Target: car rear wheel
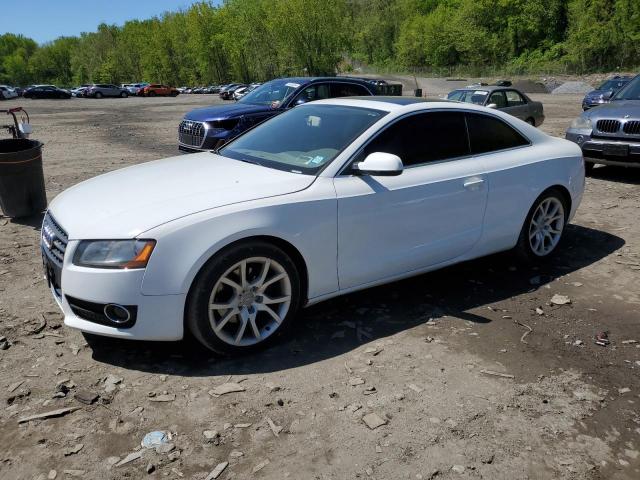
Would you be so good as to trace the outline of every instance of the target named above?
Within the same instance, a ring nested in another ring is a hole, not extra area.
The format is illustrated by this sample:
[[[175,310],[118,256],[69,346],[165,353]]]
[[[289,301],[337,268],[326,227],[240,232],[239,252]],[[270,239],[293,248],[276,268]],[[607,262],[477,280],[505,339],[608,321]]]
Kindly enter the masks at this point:
[[[126,92],[121,92],[120,97],[122,98],[126,98],[128,97],[128,93]]]
[[[543,193],[534,203],[523,225],[516,248],[516,252],[520,258],[530,263],[534,263],[552,256],[556,251],[562,237],[569,213],[568,206],[563,194],[557,188],[552,188]]]
[[[99,99],[103,97],[102,93],[100,92],[96,92],[95,94],[95,98]]]
[[[255,241],[233,246],[219,253],[209,261],[198,275],[192,287],[187,301],[186,322],[191,333],[207,348],[221,354],[237,354],[249,352],[265,347],[286,330],[300,305],[301,293],[299,273],[292,259],[278,247],[265,242]]]

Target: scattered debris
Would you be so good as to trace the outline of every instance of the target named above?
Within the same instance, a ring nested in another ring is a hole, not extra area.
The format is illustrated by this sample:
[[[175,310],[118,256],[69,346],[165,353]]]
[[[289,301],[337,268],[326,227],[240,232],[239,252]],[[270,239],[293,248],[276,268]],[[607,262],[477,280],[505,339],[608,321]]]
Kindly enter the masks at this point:
[[[419,393],[423,392],[424,389],[414,384],[411,383],[407,385],[407,387],[417,393]]]
[[[169,394],[165,393],[165,394],[158,395],[154,397],[149,398],[149,401],[154,402],[171,402],[175,400],[177,395],[173,394]]]
[[[63,408],[29,416],[18,419],[18,423],[25,423],[34,420],[46,419],[51,418],[63,416],[73,412],[80,409],[82,407],[70,407],[68,408]]]
[[[279,433],[283,430],[283,426],[277,426],[270,417],[266,417],[266,420],[271,430],[275,437],[279,437]]]
[[[631,340],[625,340],[620,343],[627,345],[631,344],[635,344],[639,343],[635,340],[629,339]]]
[[[216,397],[231,393],[247,391],[245,390],[247,389],[238,383],[225,383],[218,386],[209,391],[209,395]]]
[[[520,339],[520,342],[526,344],[529,343],[525,341],[526,336],[533,332],[533,329],[528,325],[521,322],[517,320],[514,320],[514,323],[525,328],[527,328],[527,331],[523,333],[523,334]]]
[[[149,474],[153,473],[156,469],[155,465],[153,463],[149,463],[146,468],[145,470],[147,474]]]
[[[375,346],[377,347],[369,347],[364,350],[364,353],[367,354],[371,354],[372,356],[376,356],[384,350],[383,347],[379,346]]]
[[[365,383],[365,380],[359,377],[353,377],[349,379],[349,385],[354,386],[356,386],[361,385]]]
[[[267,459],[265,459],[265,460],[256,465],[252,470],[253,475],[254,474],[261,470],[266,466],[269,465],[270,461]]]
[[[383,425],[386,425],[388,422],[375,413],[370,413],[362,417],[362,421],[372,430],[373,430]]]
[[[461,465],[453,465],[451,469],[454,472],[460,474],[464,473],[466,469],[466,467]]]
[[[610,340],[608,338],[608,332],[604,331],[596,334],[595,339],[595,344],[602,346],[606,346],[610,344]]]
[[[574,346],[581,346],[583,345],[583,341],[578,339],[576,340],[571,344]]]
[[[0,336],[0,350],[6,350],[11,347],[12,344],[8,341],[6,337],[2,336]]]
[[[74,446],[64,450],[64,456],[70,456],[78,453],[84,448],[84,444],[79,443],[79,444],[74,445]]]
[[[484,370],[480,370],[480,372],[486,375],[501,377],[501,378],[514,379],[514,375],[497,372],[483,369]]]
[[[90,405],[97,401],[99,397],[99,395],[93,392],[86,390],[79,390],[74,394],[74,398],[81,403],[86,405]]]
[[[112,393],[119,387],[117,387],[123,380],[123,379],[114,375],[110,374],[105,378],[104,383],[104,388],[106,393]]]
[[[143,450],[139,450],[131,453],[128,455],[123,459],[117,463],[116,462],[115,467],[119,467],[125,465],[141,458],[143,454]]]
[[[376,387],[372,386],[368,386],[363,392],[364,395],[369,395],[373,394],[377,392]]]
[[[63,470],[63,474],[74,477],[82,477],[84,476],[86,472],[85,470],[71,469],[67,469]]]
[[[169,443],[170,439],[170,435],[163,431],[153,431],[146,434],[141,442],[141,446],[144,448],[155,448],[161,445]]]
[[[627,387],[622,387],[624,388],[619,388],[618,391],[619,394],[623,394],[631,392],[631,389]]]
[[[566,295],[554,294],[550,300],[551,304],[558,305],[564,305],[571,304],[571,299],[567,296]]]
[[[48,472],[47,479],[50,480],[55,480],[57,476],[57,471],[55,470],[51,470]]]
[[[218,478],[223,472],[227,467],[229,464],[229,462],[220,462],[214,469],[205,479],[206,480],[214,480]]]
[[[26,381],[22,380],[17,382],[16,382],[9,385],[7,389],[8,392],[11,393],[21,386]]]

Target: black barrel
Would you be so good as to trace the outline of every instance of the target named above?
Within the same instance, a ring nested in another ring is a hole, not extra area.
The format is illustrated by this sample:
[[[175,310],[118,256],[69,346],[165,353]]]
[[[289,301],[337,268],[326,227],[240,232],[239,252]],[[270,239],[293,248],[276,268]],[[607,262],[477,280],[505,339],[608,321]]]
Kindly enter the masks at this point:
[[[6,217],[21,217],[33,215],[41,212],[46,209],[47,203],[42,162],[42,143],[36,140],[22,139],[2,139],[0,143],[0,207]]]

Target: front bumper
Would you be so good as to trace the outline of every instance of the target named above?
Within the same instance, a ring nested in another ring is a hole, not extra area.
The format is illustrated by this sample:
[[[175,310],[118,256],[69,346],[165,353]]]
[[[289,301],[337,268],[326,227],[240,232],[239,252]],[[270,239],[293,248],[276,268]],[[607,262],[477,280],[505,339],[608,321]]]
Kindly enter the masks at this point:
[[[580,146],[582,150],[583,156],[586,162],[608,165],[640,168],[640,140],[613,138],[592,138],[590,134],[567,131],[566,135],[566,139],[572,141]]]
[[[186,294],[154,296],[142,295],[142,286],[145,270],[123,270],[86,268],[74,265],[71,260],[79,241],[69,241],[60,275],[60,285],[58,289],[50,285],[51,292],[56,302],[63,312],[65,325],[86,332],[99,335],[136,340],[171,341],[183,338],[183,317]],[[106,304],[115,304],[135,307],[135,322],[124,328],[109,325],[102,321],[78,310],[78,303]]]

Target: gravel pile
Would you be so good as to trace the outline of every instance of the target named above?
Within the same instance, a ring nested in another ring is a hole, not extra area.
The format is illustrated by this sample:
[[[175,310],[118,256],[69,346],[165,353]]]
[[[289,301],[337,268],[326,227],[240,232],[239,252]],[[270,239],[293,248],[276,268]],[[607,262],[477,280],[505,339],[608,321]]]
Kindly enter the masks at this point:
[[[594,87],[584,82],[578,81],[570,81],[563,84],[551,91],[552,94],[583,94],[588,92],[594,90]]]

